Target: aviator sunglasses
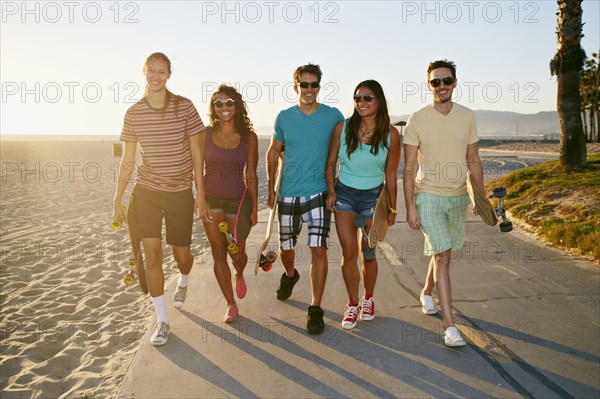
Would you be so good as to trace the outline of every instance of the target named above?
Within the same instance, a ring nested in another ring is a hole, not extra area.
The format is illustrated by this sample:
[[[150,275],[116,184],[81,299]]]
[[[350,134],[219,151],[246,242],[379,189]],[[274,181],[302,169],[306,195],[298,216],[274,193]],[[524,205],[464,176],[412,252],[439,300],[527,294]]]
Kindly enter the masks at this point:
[[[455,78],[451,77],[445,77],[441,79],[439,78],[433,79],[429,81],[432,87],[436,88],[439,87],[442,82],[447,86],[451,85],[455,82]]]
[[[213,103],[215,106],[215,108],[221,108],[224,106],[226,106],[228,108],[230,108],[234,106],[235,102],[233,99],[229,99],[225,101],[219,100],[214,101]]]
[[[314,82],[300,82],[298,83],[299,87],[305,89],[309,87],[316,89],[317,88],[320,86],[320,83],[316,81],[312,81]]]
[[[373,95],[369,94],[362,95],[356,94],[353,97],[354,101],[357,103],[358,103],[362,100],[361,99],[368,103],[373,102],[371,101],[375,98]]]

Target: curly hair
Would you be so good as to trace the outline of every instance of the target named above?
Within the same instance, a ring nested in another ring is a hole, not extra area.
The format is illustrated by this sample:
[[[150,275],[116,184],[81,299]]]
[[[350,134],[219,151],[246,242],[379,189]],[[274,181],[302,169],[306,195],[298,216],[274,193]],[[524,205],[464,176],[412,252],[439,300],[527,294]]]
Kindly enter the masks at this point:
[[[229,96],[235,103],[236,110],[234,118],[234,124],[236,129],[241,136],[242,140],[247,141],[250,133],[255,131],[253,125],[248,116],[247,108],[246,104],[241,95],[234,87],[225,84],[221,84],[213,94],[210,99],[209,110],[210,125],[215,130],[218,130],[220,121],[216,112],[214,104],[217,95],[222,94]]]
[[[361,87],[368,87],[374,94],[379,106],[375,120],[375,127],[371,143],[371,153],[377,155],[380,147],[390,148],[387,142],[390,129],[390,120],[388,112],[387,103],[382,87],[376,80],[365,80],[357,85],[353,93],[355,94]],[[355,107],[352,116],[347,120],[346,133],[346,137],[347,153],[348,157],[357,149],[359,144],[358,133],[360,129],[361,117]]]

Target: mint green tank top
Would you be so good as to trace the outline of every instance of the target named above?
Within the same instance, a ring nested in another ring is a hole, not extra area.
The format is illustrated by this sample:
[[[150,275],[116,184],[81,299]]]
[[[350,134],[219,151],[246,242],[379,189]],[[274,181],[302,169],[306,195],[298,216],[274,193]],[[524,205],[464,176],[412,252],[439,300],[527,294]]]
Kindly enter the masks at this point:
[[[388,149],[382,145],[379,149],[378,154],[374,156],[371,152],[372,145],[360,143],[357,148],[349,158],[347,154],[346,135],[347,131],[347,120],[345,120],[340,140],[340,146],[338,156],[340,166],[339,179],[344,185],[357,189],[363,190],[377,187],[383,183],[384,179],[385,166],[387,157]],[[388,132],[387,142],[389,146],[390,140],[390,136]]]

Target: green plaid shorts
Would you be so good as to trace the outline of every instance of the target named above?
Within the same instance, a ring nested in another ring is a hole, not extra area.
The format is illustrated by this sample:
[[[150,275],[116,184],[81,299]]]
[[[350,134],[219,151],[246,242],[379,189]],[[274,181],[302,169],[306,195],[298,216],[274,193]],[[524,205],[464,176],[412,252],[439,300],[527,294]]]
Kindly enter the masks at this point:
[[[424,250],[424,254],[428,256],[440,253],[450,249],[456,250],[461,248],[464,243],[465,227],[465,222],[470,199],[468,194],[457,196],[442,196],[433,194],[426,192],[416,193],[415,202],[416,208],[419,216],[421,228],[425,238]]]

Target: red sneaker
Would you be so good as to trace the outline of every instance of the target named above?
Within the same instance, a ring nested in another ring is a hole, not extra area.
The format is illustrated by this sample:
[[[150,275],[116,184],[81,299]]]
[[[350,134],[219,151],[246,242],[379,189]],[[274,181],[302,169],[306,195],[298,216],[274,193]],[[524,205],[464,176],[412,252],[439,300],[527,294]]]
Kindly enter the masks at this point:
[[[351,329],[355,327],[356,325],[357,319],[359,314],[361,310],[361,306],[350,306],[348,303],[348,307],[345,313],[344,312],[344,317],[342,323],[342,327],[345,329]]]
[[[362,310],[361,317],[360,315],[361,320],[368,321],[373,320],[375,316],[375,309],[374,298],[371,296],[368,300],[363,298],[361,302]]]

